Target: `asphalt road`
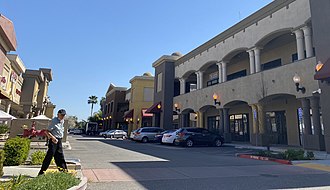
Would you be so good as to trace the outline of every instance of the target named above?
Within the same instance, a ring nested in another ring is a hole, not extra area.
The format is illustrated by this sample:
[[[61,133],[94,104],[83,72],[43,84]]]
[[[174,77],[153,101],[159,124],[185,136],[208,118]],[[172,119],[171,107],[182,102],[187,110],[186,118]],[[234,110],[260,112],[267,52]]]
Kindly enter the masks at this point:
[[[249,190],[260,189],[279,189],[302,188],[308,187],[314,189],[317,187],[330,186],[330,176],[328,172],[309,169],[301,167],[284,165],[266,161],[258,161],[234,157],[236,153],[248,153],[253,151],[246,149],[236,149],[230,146],[218,147],[196,147],[190,148],[178,147],[154,144],[144,144],[126,140],[115,140],[77,136],[68,137],[73,150],[64,151],[67,158],[80,158],[84,174],[88,177],[90,182],[88,189],[93,190],[126,189],[124,190],[143,189],[155,189],[159,190],[166,189],[194,190],[215,189],[245,189]]]

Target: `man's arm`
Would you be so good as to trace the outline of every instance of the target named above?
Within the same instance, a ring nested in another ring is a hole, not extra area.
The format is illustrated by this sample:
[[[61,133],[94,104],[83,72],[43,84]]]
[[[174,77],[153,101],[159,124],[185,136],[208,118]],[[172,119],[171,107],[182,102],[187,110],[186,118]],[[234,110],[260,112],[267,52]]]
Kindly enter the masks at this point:
[[[48,138],[52,140],[56,145],[58,141],[50,132],[51,131],[46,130],[46,134]]]

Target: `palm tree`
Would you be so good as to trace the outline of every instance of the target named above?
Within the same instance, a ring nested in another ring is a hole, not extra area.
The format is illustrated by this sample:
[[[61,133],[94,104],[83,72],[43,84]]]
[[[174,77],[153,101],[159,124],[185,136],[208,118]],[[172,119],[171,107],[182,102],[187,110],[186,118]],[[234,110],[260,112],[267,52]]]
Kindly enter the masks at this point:
[[[93,110],[94,104],[97,104],[98,102],[98,97],[96,96],[90,96],[88,102],[88,104],[92,104],[91,109],[91,118],[93,115]]]

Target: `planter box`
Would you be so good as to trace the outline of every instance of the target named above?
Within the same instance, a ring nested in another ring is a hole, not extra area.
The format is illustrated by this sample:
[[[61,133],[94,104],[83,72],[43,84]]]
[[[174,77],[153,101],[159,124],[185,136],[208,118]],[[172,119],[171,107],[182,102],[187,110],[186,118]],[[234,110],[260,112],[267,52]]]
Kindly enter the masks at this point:
[[[9,133],[4,133],[6,134],[0,134],[0,140],[5,141],[9,138]]]

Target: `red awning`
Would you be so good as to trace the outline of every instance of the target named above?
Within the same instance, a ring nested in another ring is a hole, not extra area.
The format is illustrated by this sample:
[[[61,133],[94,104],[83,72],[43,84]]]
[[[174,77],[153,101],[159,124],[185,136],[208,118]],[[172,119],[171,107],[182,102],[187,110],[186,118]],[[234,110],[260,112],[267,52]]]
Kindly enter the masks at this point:
[[[147,109],[143,109],[141,110],[142,114],[142,117],[153,117],[153,114],[149,113],[146,113]]]
[[[162,111],[162,107],[161,102],[156,102],[158,103],[153,104],[151,107],[146,110],[146,113],[160,113]]]
[[[330,78],[330,59],[328,59],[323,65],[321,69],[319,71],[318,70],[314,76],[314,79],[317,80],[329,80]]]
[[[125,112],[123,117],[126,119],[127,118],[133,118],[134,113],[134,109],[132,109],[130,110]]]

